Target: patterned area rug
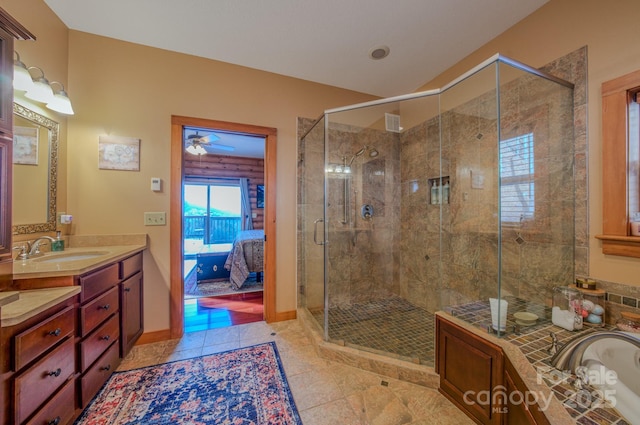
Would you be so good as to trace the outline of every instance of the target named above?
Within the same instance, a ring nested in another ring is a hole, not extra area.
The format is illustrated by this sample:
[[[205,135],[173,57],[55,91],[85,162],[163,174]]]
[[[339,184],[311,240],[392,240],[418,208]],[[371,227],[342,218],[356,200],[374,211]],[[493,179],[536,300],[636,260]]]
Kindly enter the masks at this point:
[[[197,284],[196,276],[195,267],[184,280],[184,298],[187,299],[209,297],[260,291],[263,291],[263,282],[257,282],[255,273],[251,273],[243,285],[240,290],[233,289],[231,282],[227,280],[223,281],[205,281]]]
[[[172,424],[191,425],[227,424],[258,425],[276,424],[283,425],[302,425],[274,341],[250,347],[128,371],[114,373],[100,392],[74,424],[79,425]]]

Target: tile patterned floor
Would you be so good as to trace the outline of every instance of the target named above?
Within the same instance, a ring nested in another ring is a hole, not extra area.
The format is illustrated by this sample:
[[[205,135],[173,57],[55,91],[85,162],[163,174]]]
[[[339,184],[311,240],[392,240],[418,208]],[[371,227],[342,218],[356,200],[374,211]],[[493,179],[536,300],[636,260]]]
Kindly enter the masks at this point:
[[[434,329],[435,323],[433,314],[424,309],[415,306],[404,299],[394,296],[364,304],[354,304],[347,307],[337,307],[329,309],[329,325],[330,339],[360,349],[387,355],[430,366],[434,365]],[[322,311],[317,311],[312,314],[322,324]]]
[[[302,326],[295,320],[270,324],[260,322],[185,334],[182,339],[135,346],[122,363],[119,371],[228,350],[275,340],[297,406],[304,425],[442,425],[453,424],[457,425],[472,424],[471,420],[435,390],[393,379],[327,360],[318,357]]]

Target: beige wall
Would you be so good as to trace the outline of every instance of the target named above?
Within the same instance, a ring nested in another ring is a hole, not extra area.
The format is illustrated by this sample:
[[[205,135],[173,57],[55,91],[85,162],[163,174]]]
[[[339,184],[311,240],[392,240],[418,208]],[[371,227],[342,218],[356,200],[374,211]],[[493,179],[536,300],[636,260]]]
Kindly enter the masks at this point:
[[[590,251],[589,262],[590,276],[607,281],[639,285],[638,270],[640,260],[636,259],[603,255],[600,243],[594,236],[602,232],[602,176],[601,100],[600,89],[603,82],[640,68],[640,46],[636,20],[640,14],[640,0],[628,0],[604,1],[598,0],[552,0],[544,6],[418,90],[424,90],[439,87],[494,54],[499,53],[536,67],[543,65],[582,46],[588,46],[588,82],[589,202],[589,241]]]
[[[242,67],[123,42],[71,30],[69,40],[69,79],[74,88],[73,97],[76,114],[69,122],[68,211],[74,215],[76,234],[133,233],[149,233],[150,248],[145,260],[145,328],[150,331],[168,328],[169,270],[169,227],[146,227],[142,225],[144,211],[169,211],[170,115],[189,116],[278,128],[277,167],[276,312],[284,312],[296,309],[296,250],[296,116],[316,117],[326,108],[371,99],[368,96]],[[142,139],[140,172],[131,172],[99,170],[97,165],[98,137],[101,133]],[[149,186],[151,177],[162,177],[165,190],[161,193],[150,192]]]
[[[68,188],[68,200],[63,200],[61,207],[74,216],[73,234],[145,233],[149,234],[150,248],[145,255],[145,326],[147,332],[169,328],[169,227],[144,227],[143,211],[169,211],[170,122],[171,114],[274,127],[278,129],[277,164],[277,213],[276,311],[283,312],[296,309],[296,233],[296,128],[298,116],[318,117],[324,109],[370,100],[371,96],[224,63],[118,41],[67,29],[41,0],[0,0],[0,6],[25,24],[38,38],[37,42],[17,48],[28,65],[41,64],[48,76],[66,82],[68,66],[68,91],[77,114],[68,119],[66,163],[60,179]],[[98,170],[98,137],[103,134],[141,138],[141,166],[139,172]],[[150,192],[150,177],[162,177],[164,190],[160,193]],[[62,121],[61,116],[55,115],[53,119]]]
[[[42,66],[50,79],[65,83],[77,114],[69,119],[44,113],[61,123],[61,143],[59,205],[74,216],[73,234],[149,233],[150,249],[145,258],[145,323],[147,331],[168,329],[169,259],[169,227],[143,227],[143,211],[169,211],[170,116],[174,114],[274,127],[278,128],[277,225],[277,312],[295,309],[296,183],[296,116],[316,117],[325,109],[370,100],[369,96],[246,68],[67,30],[42,0],[0,0],[0,6],[22,22],[39,38],[37,42],[18,42],[16,46],[26,64]],[[600,84],[604,81],[640,68],[640,46],[637,42],[636,20],[640,13],[640,2],[633,0],[606,2],[599,0],[551,0],[548,4],[426,85],[422,89],[438,87],[497,52],[534,66],[540,66],[581,46],[588,45],[589,65],[590,233],[591,237],[590,270],[594,278],[638,285],[637,270],[640,260],[602,256],[598,241],[592,237],[601,231],[601,192]],[[97,144],[100,133],[142,138],[140,172],[104,171],[97,168]],[[164,179],[164,192],[156,193],[149,190],[151,176]]]

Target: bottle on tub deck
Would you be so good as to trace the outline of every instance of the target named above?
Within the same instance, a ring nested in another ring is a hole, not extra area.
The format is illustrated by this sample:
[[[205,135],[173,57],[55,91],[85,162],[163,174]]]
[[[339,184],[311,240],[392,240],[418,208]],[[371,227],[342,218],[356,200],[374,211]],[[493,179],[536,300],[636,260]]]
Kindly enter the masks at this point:
[[[64,251],[64,241],[61,237],[61,231],[57,231],[56,234],[56,240],[52,242],[51,243],[51,251]]]

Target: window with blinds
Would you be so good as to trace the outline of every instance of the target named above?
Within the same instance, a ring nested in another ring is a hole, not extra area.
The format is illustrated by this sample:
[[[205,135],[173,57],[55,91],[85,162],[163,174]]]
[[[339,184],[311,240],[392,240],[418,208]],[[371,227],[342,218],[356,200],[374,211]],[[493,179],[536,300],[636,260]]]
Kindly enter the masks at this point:
[[[523,135],[509,139],[500,141],[500,165],[501,187],[500,191],[501,221],[508,223],[516,223],[533,218],[535,207],[534,157],[534,140],[533,133]]]

